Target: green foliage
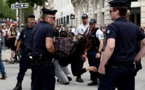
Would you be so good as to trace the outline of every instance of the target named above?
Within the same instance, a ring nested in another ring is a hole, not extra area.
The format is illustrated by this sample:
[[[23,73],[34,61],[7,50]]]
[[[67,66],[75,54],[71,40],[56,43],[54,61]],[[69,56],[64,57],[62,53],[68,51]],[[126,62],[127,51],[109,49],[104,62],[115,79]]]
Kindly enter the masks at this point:
[[[16,9],[11,9],[11,4],[16,4],[14,3],[21,1],[19,0],[0,0],[0,18],[11,18],[15,20],[16,20]],[[25,15],[24,14],[25,18],[26,20],[27,18],[27,16],[31,14],[33,14],[33,8],[35,4],[41,6],[43,6],[47,0],[21,0],[22,3],[29,3],[29,8],[23,9],[24,11],[23,15],[24,13]]]
[[[0,18],[10,18],[14,20],[16,20],[16,10],[11,9],[7,3],[7,2],[4,1],[6,0],[0,0]]]
[[[25,21],[23,22],[27,22],[28,15],[33,14],[33,8],[34,7],[30,6],[26,9],[24,9],[24,15]]]

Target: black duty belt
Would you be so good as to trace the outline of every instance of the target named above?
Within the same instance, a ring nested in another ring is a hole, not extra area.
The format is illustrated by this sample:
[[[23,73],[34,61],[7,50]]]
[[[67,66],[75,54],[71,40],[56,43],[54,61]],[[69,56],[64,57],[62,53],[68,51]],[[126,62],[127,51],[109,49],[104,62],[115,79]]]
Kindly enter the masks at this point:
[[[120,67],[134,67],[134,63],[126,63],[122,64],[121,62],[121,64],[117,63],[112,63],[114,64],[107,64],[106,67],[115,67],[113,68],[117,67],[115,68]]]

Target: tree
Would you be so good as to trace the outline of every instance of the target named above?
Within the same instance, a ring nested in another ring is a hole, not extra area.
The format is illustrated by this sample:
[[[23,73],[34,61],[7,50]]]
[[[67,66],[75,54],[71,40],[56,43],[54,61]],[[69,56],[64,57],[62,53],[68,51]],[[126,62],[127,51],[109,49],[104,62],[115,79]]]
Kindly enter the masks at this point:
[[[0,0],[0,18],[10,18],[14,20],[16,19],[16,10],[11,9],[8,5],[6,1],[5,3],[5,0]]]
[[[42,6],[45,5],[45,2],[47,2],[48,0],[21,0],[22,3],[29,3],[29,7],[25,9],[22,9],[23,10],[24,19],[22,21],[24,23],[26,21],[28,15],[33,14],[34,5],[39,5],[39,6]],[[17,3],[16,2],[20,2],[20,0],[7,0],[8,5],[11,6],[11,4]],[[24,20],[25,19],[25,20]]]

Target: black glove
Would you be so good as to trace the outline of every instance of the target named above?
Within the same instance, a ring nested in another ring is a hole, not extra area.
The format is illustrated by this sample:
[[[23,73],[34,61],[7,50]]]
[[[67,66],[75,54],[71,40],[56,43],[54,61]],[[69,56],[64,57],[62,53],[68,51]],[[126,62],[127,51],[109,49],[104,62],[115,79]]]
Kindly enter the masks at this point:
[[[135,76],[136,76],[138,71],[141,69],[142,69],[142,65],[140,59],[139,61],[135,60]]]
[[[26,53],[29,59],[32,59],[32,48],[26,48]]]

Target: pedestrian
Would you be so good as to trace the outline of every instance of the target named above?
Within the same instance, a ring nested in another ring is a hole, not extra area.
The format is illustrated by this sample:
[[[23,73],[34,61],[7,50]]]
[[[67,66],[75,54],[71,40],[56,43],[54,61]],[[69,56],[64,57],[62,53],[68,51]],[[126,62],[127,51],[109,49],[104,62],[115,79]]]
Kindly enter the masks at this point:
[[[128,20],[126,19],[126,15],[128,8],[127,9],[127,4],[126,2],[114,0],[114,1],[109,2],[110,6],[110,14],[111,18],[114,22],[107,26],[106,32],[107,42],[103,56],[98,70],[101,75],[102,73],[102,76],[99,85],[98,90],[116,90],[114,89],[118,88],[118,90],[135,90],[135,74],[138,68],[140,68],[139,61],[141,58],[145,53],[145,37],[144,33],[140,30],[138,26],[135,25]],[[143,45],[140,50],[138,43],[141,42]],[[134,66],[134,61],[136,64],[136,69]]]
[[[80,74],[76,74],[81,70],[82,70],[84,62],[83,57],[82,59],[81,55],[77,55],[80,57],[76,59],[78,59],[75,65],[74,61],[71,65],[73,75],[76,76],[76,81],[79,82],[84,82],[84,80],[82,79]],[[76,29],[75,38],[76,36],[76,41],[78,41],[83,35],[88,26],[89,26],[88,21],[88,15],[87,14],[83,14],[81,18],[82,18],[82,20],[83,24],[79,25]]]
[[[53,39],[55,36],[55,31],[53,27],[55,23],[55,15],[57,11],[58,10],[54,10],[44,9],[43,11],[42,20],[35,26],[37,27],[33,29],[32,33],[36,33],[34,34],[33,43],[33,64],[32,69],[33,67],[32,74],[33,72],[32,78],[34,78],[34,80],[32,90],[55,90],[55,79],[54,68],[53,61],[52,61],[54,57],[55,49],[53,43],[54,42]]]
[[[0,79],[5,80],[7,78],[4,65],[2,59],[2,54],[1,56],[2,50],[2,46],[1,42],[3,42],[1,40],[2,34],[0,34],[0,71],[2,75],[2,77]]]
[[[18,52],[20,48],[20,52],[21,56],[20,61],[19,72],[17,78],[17,83],[14,89],[12,90],[22,90],[22,82],[24,77],[27,70],[30,66],[29,67],[30,63],[30,60],[27,55],[26,49],[30,35],[33,28],[35,24],[35,16],[33,15],[29,15],[28,18],[28,25],[25,26],[25,27],[21,32],[19,37],[17,46],[16,51],[17,52]]]
[[[87,28],[85,35],[89,36],[88,37],[88,41],[89,39],[91,43],[91,46],[87,52],[88,61],[90,66],[95,66],[97,68],[99,67],[101,55],[102,50],[103,46],[103,42],[104,38],[103,32],[97,27],[96,28],[96,23],[97,23],[95,19],[91,19],[89,23],[89,28]],[[88,86],[97,85],[98,85],[99,77],[99,76],[98,72],[90,72],[90,80],[93,82],[88,83]]]
[[[14,25],[12,25],[12,28],[11,26],[10,30],[8,34],[8,38],[11,49],[11,58],[10,59],[12,63],[15,59],[15,53],[16,49],[15,42],[17,34],[16,29]]]

